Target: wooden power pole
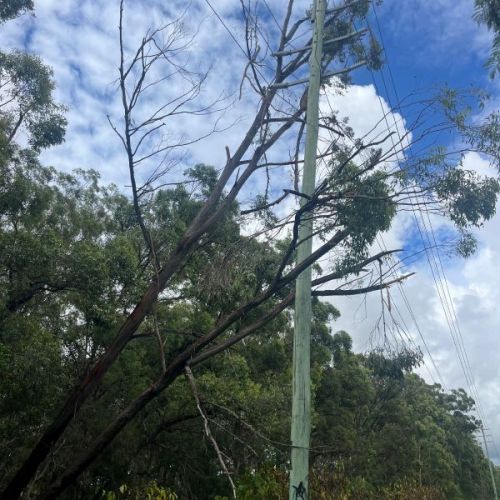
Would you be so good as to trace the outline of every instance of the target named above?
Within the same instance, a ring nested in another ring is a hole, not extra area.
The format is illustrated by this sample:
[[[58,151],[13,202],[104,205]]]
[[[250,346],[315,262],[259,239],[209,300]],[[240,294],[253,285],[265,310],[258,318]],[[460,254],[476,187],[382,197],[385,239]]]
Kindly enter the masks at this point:
[[[293,356],[293,390],[291,436],[292,449],[289,494],[290,500],[309,499],[308,478],[311,417],[310,339],[312,315],[311,294],[311,268],[307,267],[297,278],[296,287]],[[314,25],[314,30],[309,64],[310,70],[306,117],[306,138],[302,190],[303,195],[311,196],[315,190],[316,164],[319,122],[319,96],[323,40],[323,28],[326,9],[326,0],[315,0],[312,13]],[[313,227],[312,212],[306,211],[300,224],[298,241],[297,258],[298,264],[311,255]],[[301,204],[307,203],[307,199],[302,197]]]

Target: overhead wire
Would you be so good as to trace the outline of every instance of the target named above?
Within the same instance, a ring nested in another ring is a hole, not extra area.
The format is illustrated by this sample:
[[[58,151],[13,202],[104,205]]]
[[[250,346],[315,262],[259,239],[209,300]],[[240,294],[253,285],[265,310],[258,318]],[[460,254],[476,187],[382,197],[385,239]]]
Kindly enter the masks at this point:
[[[450,329],[455,334],[452,338],[464,372],[464,375],[471,391],[478,399],[478,404],[480,404],[470,364],[451,296],[442,261],[441,255],[429,214],[426,212],[427,219],[429,224],[428,230],[423,213],[419,208],[422,224],[425,227],[423,233],[416,219],[421,237],[424,236],[427,241],[426,250],[430,252],[434,260],[434,270],[429,258],[429,262],[435,283],[440,285],[441,290],[437,288]],[[380,39],[386,58],[389,75],[394,94],[399,105],[399,97],[395,83],[393,73],[388,60],[388,55],[376,8],[372,1],[371,4]],[[383,71],[382,70],[381,75],[385,91],[390,103],[390,96]],[[404,150],[403,152],[406,160],[406,153]]]
[[[411,207],[419,234],[424,245],[425,252],[436,288],[452,338],[467,384],[471,393],[475,395],[476,391],[466,365],[465,358],[460,346],[460,342],[456,334],[450,311],[450,306],[443,294],[444,287],[442,278],[440,273],[436,271],[437,268],[434,254],[434,250],[438,253],[438,249],[433,249],[429,237],[423,214],[421,207],[417,206],[417,208]],[[381,96],[373,71],[369,68],[371,77],[375,88],[380,107],[386,121],[387,127],[390,128],[387,117],[389,113],[384,111],[384,107]],[[381,74],[384,90],[387,96],[390,110],[394,110],[386,82],[384,73],[382,68]],[[394,113],[391,112],[394,122],[396,132],[401,143],[402,140],[401,133],[398,125],[395,120]],[[387,67],[390,67],[386,47],[381,35],[381,42],[386,57]],[[423,232],[416,214],[417,211],[420,215],[424,228]],[[394,82],[394,78],[391,79],[394,86],[394,92],[399,103],[399,99]],[[406,151],[403,147],[401,152],[406,162],[407,160]],[[392,135],[391,140],[394,149],[396,149]],[[382,33],[379,25],[379,35]],[[437,366],[432,359],[433,365]],[[372,2],[372,8],[375,8]],[[429,356],[431,351],[428,351]]]
[[[444,380],[426,342],[420,327],[418,323],[402,284],[398,281],[398,288],[403,298],[405,304],[415,325],[425,349],[440,382],[444,389],[446,387]],[[384,133],[388,133],[394,129],[389,123],[387,118],[389,114],[393,114],[391,111],[392,107],[390,105],[387,110],[384,107],[380,97],[380,93],[378,92],[375,80],[374,80],[374,84],[379,101],[383,117],[382,118],[386,125],[386,128],[379,133],[377,137]],[[324,93],[327,103],[333,115],[335,113],[332,106],[328,93]],[[424,359],[423,363],[426,369],[427,369],[432,380],[434,379]],[[394,151],[397,150],[391,135],[391,139]],[[399,127],[397,122],[395,122],[396,129],[399,133]],[[373,71],[370,70],[373,80]],[[353,26],[355,30],[357,29],[353,22]],[[355,146],[356,146],[355,141],[351,139]],[[399,120],[403,121],[402,115]],[[395,275],[394,269],[391,274]],[[374,130],[373,128],[369,133]],[[394,114],[393,117],[395,119]]]
[[[440,270],[437,266],[436,256],[429,257],[429,251],[433,246],[438,253],[437,241],[433,232],[434,246],[430,240],[420,206],[418,209],[424,225],[425,232],[423,232],[413,209],[416,224],[423,242],[425,251],[438,294],[459,360],[470,391],[477,401],[477,411],[482,419],[481,404],[471,371],[470,365],[461,334],[456,326],[458,322],[455,314],[450,305],[451,296],[447,282],[442,277],[444,271],[439,253]],[[387,118],[391,113],[399,139],[402,144],[401,133],[393,111],[395,110],[390,101],[390,97],[384,75],[382,70],[384,89],[389,100],[389,109],[385,110],[373,71],[369,68],[372,79],[386,126],[386,131],[393,130]],[[399,287],[405,303],[416,326],[417,330],[435,370],[444,387],[444,380],[431,354],[404,290],[400,282]],[[400,103],[389,62],[387,61],[387,66],[390,72],[391,80],[398,104]],[[387,59],[387,53],[382,35],[381,38],[382,46]],[[333,111],[328,94],[326,94],[327,102],[332,112]],[[391,135],[391,140],[394,151],[398,150]],[[401,148],[402,155],[407,161],[405,148]],[[379,24],[379,34],[383,35]],[[431,262],[434,257],[434,266]],[[424,243],[427,238],[428,244]],[[353,28],[356,29],[354,21]],[[401,116],[400,121],[404,121]]]
[[[413,211],[417,227],[425,248],[426,254],[431,271],[437,290],[450,331],[456,331],[456,327],[452,319],[452,315],[450,309],[451,297],[446,279],[441,278],[444,274],[441,257],[429,215],[426,211],[426,213],[430,226],[430,232],[427,229],[422,209],[418,208],[425,231],[422,231],[414,210]],[[461,346],[459,337],[451,335],[461,363],[464,369],[464,373],[467,383],[473,388],[473,380],[467,372],[470,368],[463,346],[463,338]],[[387,67],[389,72],[394,94],[399,105],[399,96],[396,88],[392,71],[388,60],[388,56],[384,40],[377,13],[375,7],[372,2],[372,9],[377,23],[378,31],[387,62]],[[381,74],[384,90],[388,98],[391,109],[395,109],[392,104],[385,77],[382,70]],[[434,260],[434,267],[428,254],[430,251]],[[441,269],[436,266],[436,254],[439,261]],[[428,234],[431,233],[434,242],[433,246]],[[448,290],[448,296],[442,294],[445,288]],[[403,154],[406,160],[406,151],[403,149]],[[380,101],[380,93],[376,91]],[[398,136],[399,134],[399,128],[397,127]],[[375,83],[374,75],[372,74],[373,79]],[[439,282],[441,287],[437,286]],[[427,240],[427,245],[424,241]]]
[[[469,391],[476,401],[476,411],[482,422],[485,422],[486,418],[475,382],[469,358],[456,312],[448,283],[444,269],[443,263],[436,237],[429,214],[426,213],[429,225],[429,229],[427,229],[424,216],[420,207],[417,209],[420,213],[428,245],[426,245],[416,214],[414,213],[418,229],[426,249],[426,253],[438,294],[445,314],[446,320],[450,328],[450,332],[465,379],[469,387]],[[371,1],[371,4],[377,26],[380,39],[386,58],[389,75],[394,94],[399,105],[400,101],[391,67],[388,59],[388,55],[375,5]],[[383,70],[381,73],[385,91],[390,103],[390,95],[388,91]],[[492,439],[494,446],[498,454],[495,441]],[[430,240],[429,233],[432,236],[433,246]],[[431,262],[432,259],[434,263],[434,270]],[[405,149],[402,153],[406,156]],[[373,73],[371,77],[375,80]],[[429,257],[429,252],[432,257]]]
[[[211,0],[204,0],[206,4],[207,4],[219,21],[226,31],[230,36],[234,42],[236,44],[246,57],[247,56],[247,52],[245,50],[238,41],[235,36],[225,22],[218,12],[213,6],[210,1]]]

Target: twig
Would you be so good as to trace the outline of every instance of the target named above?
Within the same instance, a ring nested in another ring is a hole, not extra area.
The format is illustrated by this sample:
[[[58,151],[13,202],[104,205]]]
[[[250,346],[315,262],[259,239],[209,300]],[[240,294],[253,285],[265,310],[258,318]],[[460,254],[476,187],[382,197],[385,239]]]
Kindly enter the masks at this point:
[[[161,363],[162,369],[162,373],[165,373],[166,369],[166,362],[165,357],[164,346],[159,329],[156,314],[155,312],[153,315],[153,321],[155,334],[157,338],[159,349]]]
[[[236,490],[235,485],[228,470],[222,455],[222,453],[212,433],[211,432],[208,419],[203,409],[202,408],[201,403],[197,389],[195,380],[192,372],[189,366],[185,366],[185,370],[187,378],[191,386],[192,392],[196,402],[197,408],[204,422],[205,433],[211,442],[216,452],[219,461],[221,465],[223,470],[227,477],[230,483],[233,495],[233,498],[236,498]]]

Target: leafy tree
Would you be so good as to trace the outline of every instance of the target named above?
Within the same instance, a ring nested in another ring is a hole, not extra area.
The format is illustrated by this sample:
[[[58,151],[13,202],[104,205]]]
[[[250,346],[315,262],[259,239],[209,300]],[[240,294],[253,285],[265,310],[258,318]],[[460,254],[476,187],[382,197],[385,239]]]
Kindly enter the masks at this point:
[[[0,258],[2,291],[0,297],[0,345],[2,372],[8,374],[2,381],[2,397],[0,405],[1,436],[0,445],[3,455],[11,457],[10,467],[15,463],[13,449],[16,456],[32,444],[43,422],[47,422],[63,391],[71,386],[108,342],[107,330],[117,321],[135,294],[134,288],[140,280],[137,240],[120,228],[120,213],[128,202],[113,189],[98,188],[96,172],[79,173],[78,177],[58,174],[53,170],[41,167],[33,156],[24,163],[10,163],[2,168],[0,221]]]
[[[9,54],[0,53],[0,88],[4,88],[4,96],[0,108],[0,122],[2,131],[6,136],[8,144],[12,143],[19,131],[24,127],[27,133],[29,145],[35,152],[45,148],[59,144],[63,141],[66,124],[66,120],[63,114],[64,107],[55,103],[53,97],[54,83],[52,77],[52,72],[37,56],[15,51]]]
[[[12,280],[4,282],[1,361],[8,376],[0,387],[6,398],[0,412],[1,444],[9,458],[3,475],[18,462],[58,404],[61,392],[81,374],[108,343],[108,329],[133,305],[147,269],[139,265],[149,258],[134,218],[133,205],[112,189],[99,188],[94,173],[60,176],[34,162],[31,170],[19,168],[5,184],[7,222],[2,225],[3,267],[15,269]],[[314,299],[313,374],[316,404],[313,439],[313,483],[317,492],[332,491],[358,498],[382,498],[427,490],[446,492],[448,498],[482,498],[489,491],[484,459],[472,435],[478,424],[468,416],[472,403],[463,390],[449,395],[408,374],[420,358],[408,350],[391,357],[379,351],[364,357],[353,353],[351,338],[344,332],[332,336],[328,325],[339,313],[330,305]],[[271,277],[286,243],[278,250],[268,243],[240,237],[234,217],[219,228],[218,236],[185,269],[171,295],[160,300],[154,312],[71,427],[62,446],[51,457],[51,470],[58,471],[88,439],[162,370],[157,334],[159,330],[166,359],[212,326],[233,300],[244,300]],[[291,341],[290,316],[285,312],[222,357],[213,358],[196,370],[197,384],[217,440],[229,458],[241,497],[262,494],[279,497],[287,478]],[[185,498],[211,498],[228,493],[227,483],[211,449],[187,382],[179,378],[167,392],[150,405],[82,476],[72,495],[90,496],[105,489],[108,495],[137,495],[152,488],[150,481],[157,480],[159,490]],[[158,193],[145,219],[161,246],[170,244],[202,202],[189,196],[183,185],[174,190]],[[32,275],[44,271],[39,278],[52,286],[31,292]],[[50,476],[41,473],[30,494],[42,492]],[[13,195],[22,188],[33,196],[22,203]],[[236,329],[254,321],[263,312],[252,312]],[[71,283],[57,290],[51,279],[55,276]],[[221,258],[231,261],[226,274],[219,274]],[[29,254],[38,236],[46,245]],[[29,294],[30,298],[9,309],[6,305]],[[193,169],[191,180],[197,180],[199,169]],[[51,261],[57,249],[61,255]]]

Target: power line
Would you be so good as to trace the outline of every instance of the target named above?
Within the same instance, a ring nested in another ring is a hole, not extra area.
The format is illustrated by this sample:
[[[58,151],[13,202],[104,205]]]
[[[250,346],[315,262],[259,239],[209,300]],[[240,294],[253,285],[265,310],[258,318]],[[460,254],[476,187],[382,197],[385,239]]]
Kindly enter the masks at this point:
[[[429,221],[429,231],[427,229],[422,210],[418,208],[424,229],[423,233],[414,210],[415,219],[421,238],[423,242],[431,271],[446,318],[459,359],[461,365],[469,388],[473,394],[477,392],[462,337],[457,327],[458,323],[456,315],[454,311],[450,293],[443,266],[442,261],[430,218],[427,212],[427,217]],[[384,52],[386,57],[388,70],[390,74],[393,90],[397,100],[399,101],[399,97],[392,73],[384,40],[377,13],[375,7],[372,2],[372,8],[377,23],[378,31]],[[389,100],[390,107],[392,107],[384,73],[382,70],[381,75],[384,89]],[[431,234],[434,242],[434,247],[430,240],[429,233]],[[407,161],[406,153],[403,149],[403,155]],[[399,127],[395,128],[399,137]],[[427,240],[428,245],[425,244],[424,235]],[[375,79],[373,73],[371,74],[376,85]],[[429,251],[432,255],[429,259]],[[431,260],[435,263],[433,267]],[[379,99],[381,103],[380,94]]]
[[[247,57],[247,53],[245,50],[238,41],[235,36],[220,15],[212,5],[209,0],[204,0],[205,2],[209,7],[230,36],[234,42],[236,44],[246,57]]]
[[[419,337],[422,342],[425,349],[434,369],[443,388],[447,388],[446,387],[444,380],[436,363],[432,355],[421,329],[417,320],[417,318],[411,306],[411,304],[406,294],[403,284],[400,282],[398,282],[398,289],[405,305],[415,326],[418,333]],[[379,243],[382,250],[387,250],[387,247],[383,238],[381,234],[380,236],[381,244]],[[394,306],[403,321],[404,321],[403,317],[399,311],[396,303],[393,303]],[[388,257],[392,260],[394,260],[393,256],[391,255]],[[424,363],[425,366],[425,360]]]
[[[460,345],[460,340],[456,333],[456,328],[452,319],[452,315],[450,311],[450,305],[446,299],[446,295],[443,296],[444,286],[442,277],[444,274],[439,272],[435,255],[430,240],[421,208],[417,206],[417,209],[412,209],[418,230],[426,251],[426,255],[436,288],[445,316],[457,353],[467,383],[472,394],[476,393],[472,378],[469,373],[464,354]],[[378,24],[379,34],[387,62],[387,67],[390,68],[387,51],[385,45],[380,24]],[[381,98],[373,71],[369,70],[375,87],[380,106],[383,112],[383,106]],[[385,91],[389,101],[390,109],[393,109],[383,69],[381,75]],[[422,231],[415,211],[419,212],[425,231]],[[394,93],[399,102],[397,90],[394,82],[394,78],[391,77]],[[401,142],[401,137],[399,128],[395,122],[397,134]],[[405,149],[402,149],[403,158],[407,161],[406,153]],[[435,245],[437,245],[434,234],[433,235]],[[439,255],[438,247],[435,254]],[[387,114],[384,114],[384,119],[387,119]],[[428,245],[424,242],[426,237]],[[372,7],[376,13],[373,3]],[[390,127],[387,121],[386,121],[388,128]],[[393,147],[395,147],[392,137]],[[392,76],[392,69],[390,73]],[[429,250],[431,255],[429,257]]]
[[[428,212],[430,230],[427,229],[421,207],[412,208],[415,220],[424,248],[438,296],[443,310],[464,376],[470,392],[476,400],[476,409],[481,419],[485,420],[478,392],[476,387],[467,353],[447,282],[438,246]],[[402,145],[401,134],[393,112],[394,108],[391,103],[391,99],[383,70],[381,74],[385,92],[389,101],[389,111],[385,111],[373,71],[369,68],[370,73],[377,95],[382,114],[387,127],[387,131],[391,130],[387,117],[391,113],[399,140]],[[377,23],[380,39],[386,58],[391,84],[399,106],[400,100],[394,80],[376,10],[372,2],[372,7]],[[433,360],[422,333],[418,327],[420,335],[437,373],[439,372],[436,364]],[[424,227],[423,232],[415,212],[418,211]],[[408,162],[405,149],[401,150],[404,160]],[[391,140],[394,151],[398,151],[391,135]],[[433,235],[434,246],[430,240],[429,233]],[[327,95],[327,100],[331,110],[333,111]],[[352,26],[357,29],[353,21]]]
[[[434,360],[423,335],[409,301],[406,295],[402,284],[398,283],[400,292],[406,306],[409,311],[420,337],[435,371],[444,389],[445,387],[444,380]],[[392,109],[392,105],[386,112],[385,110],[380,97],[380,93],[378,92],[376,82],[373,75],[373,71],[370,70],[381,109],[383,117],[378,123],[381,121],[385,121],[387,127],[375,137],[375,139],[379,136],[392,130],[387,118]],[[334,113],[328,94],[325,94],[327,102],[332,114]],[[434,378],[431,373],[424,360],[423,361],[424,365],[428,371],[431,378],[434,382]],[[399,128],[394,115],[392,114],[398,135],[399,135]],[[366,137],[374,131],[378,125],[377,123],[363,138]],[[394,151],[397,150],[391,135],[391,139]],[[387,250],[381,234],[380,236],[381,240],[386,250]],[[403,321],[405,321],[398,309],[397,311]],[[354,29],[357,30],[356,25],[352,22]],[[354,144],[353,148],[356,147],[356,143],[351,139]],[[400,121],[402,121],[404,117],[400,116]],[[394,269],[391,274],[395,275]],[[367,58],[366,51],[365,53],[365,58]],[[349,135],[345,135],[350,138]]]
[[[282,29],[277,19],[269,5],[267,1],[268,0],[262,0],[270,14],[274,21],[279,31]]]
[[[439,290],[439,285],[435,278],[428,252],[426,252],[433,277],[438,293],[447,321],[450,325],[449,318],[451,321],[450,331],[464,375],[470,390],[476,399],[476,410],[482,421],[485,422],[485,417],[477,388],[474,379],[469,359],[454,306],[444,268],[429,214],[427,214],[430,229],[428,232],[425,224],[425,220],[420,207],[418,207],[428,241],[430,242],[428,233],[431,233],[434,243],[434,249],[430,246],[430,250],[441,286],[441,290],[444,295],[444,301]],[[377,25],[380,38],[386,58],[391,83],[398,103],[400,102],[392,71],[389,63],[388,56],[375,6],[372,2],[372,8]],[[387,88],[383,71],[382,72],[382,79],[390,103],[390,95]],[[422,233],[414,212],[415,217],[419,231],[422,237]],[[434,254],[434,250],[437,256],[437,261]],[[485,443],[486,452],[489,456]],[[375,83],[374,77],[372,72],[372,77]],[[406,155],[404,149],[402,154]],[[426,248],[425,241],[422,242]]]
[[[446,388],[443,378],[436,363],[433,358],[429,348],[418,323],[415,314],[412,309],[409,301],[403,286],[399,281],[398,286],[400,293],[413,321],[430,360],[443,388]],[[328,94],[325,94],[326,99],[332,113],[334,113]],[[391,111],[385,111],[381,102],[382,110],[385,120],[390,112]],[[387,250],[387,248],[381,234],[379,236],[384,248],[379,244],[381,248]],[[428,371],[434,382],[434,378],[431,373],[424,360],[422,362]],[[386,127],[385,131],[391,130],[392,128],[386,120],[387,127]],[[351,139],[354,149],[356,146],[355,141]],[[394,269],[390,272],[394,276],[396,276]],[[404,320],[398,309],[401,319]],[[392,256],[389,257],[394,260]],[[408,327],[405,328],[409,331]],[[394,143],[393,146],[395,148]]]
[[[454,306],[435,234],[429,214],[426,213],[429,225],[428,230],[421,207],[412,208],[416,226],[423,244],[429,266],[436,289],[464,376],[470,391],[476,400],[476,409],[482,421],[486,420],[473,375],[468,354],[465,345],[463,336]],[[381,72],[382,83],[389,102],[389,109],[385,111],[376,80],[372,70],[368,68],[374,85],[386,128],[377,135],[388,133],[392,128],[389,124],[388,117],[390,113],[401,145],[403,140],[394,113],[394,108],[391,103],[391,98],[383,70]],[[397,102],[398,108],[401,103],[396,86],[376,8],[372,1],[372,8],[383,50],[386,57],[386,64],[392,89]],[[399,283],[399,289],[433,366],[440,380],[444,384],[443,379],[429,349],[401,283]],[[243,54],[248,57],[247,53],[220,15],[209,1],[205,0],[206,3]],[[262,0],[280,31],[281,29],[274,14],[267,1]],[[417,210],[421,219],[424,230],[423,232],[416,214]],[[402,146],[401,151],[405,161],[408,161],[405,150]],[[397,149],[392,136],[391,142],[396,155]],[[333,114],[333,110],[327,93],[326,95],[328,104]],[[404,121],[402,117],[397,121]],[[356,29],[354,21],[352,26]],[[264,77],[259,70],[259,74]],[[434,244],[431,242],[431,236]]]

